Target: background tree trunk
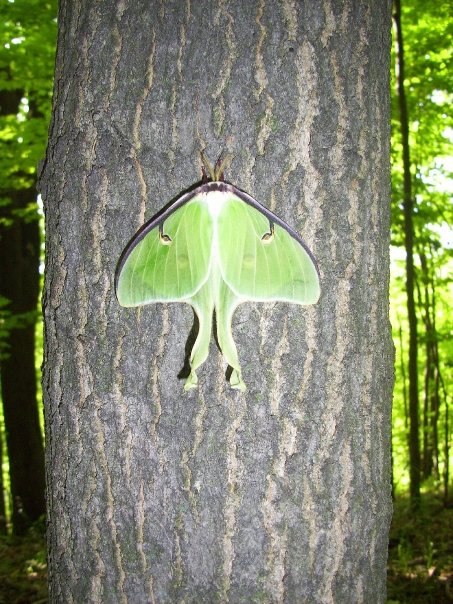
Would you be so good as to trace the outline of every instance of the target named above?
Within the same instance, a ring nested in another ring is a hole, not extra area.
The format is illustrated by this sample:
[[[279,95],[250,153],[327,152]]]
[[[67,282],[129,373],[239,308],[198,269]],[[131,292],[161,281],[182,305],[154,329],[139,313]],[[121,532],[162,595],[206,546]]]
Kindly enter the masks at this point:
[[[417,319],[415,301],[414,233],[413,217],[414,207],[414,201],[412,193],[412,182],[409,137],[409,123],[404,81],[405,68],[403,38],[401,19],[401,0],[395,0],[394,20],[396,29],[397,43],[397,56],[398,72],[397,81],[404,177],[403,192],[404,231],[406,258],[406,279],[407,309],[409,329],[408,376],[409,382],[409,414],[410,418],[409,435],[410,481],[410,494],[413,507],[417,508],[419,504],[420,494],[421,468],[419,422],[418,365],[418,350]]]
[[[0,380],[8,456],[12,503],[12,522],[14,534],[24,534],[31,523],[45,514],[45,496],[44,453],[37,401],[37,382],[35,352],[35,334],[40,284],[39,266],[40,258],[40,235],[37,215],[24,218],[22,215],[31,203],[36,202],[36,188],[28,184],[30,180],[29,174],[21,172],[15,164],[15,172],[8,177],[22,183],[22,187],[0,190],[0,196],[3,202],[0,208],[0,295],[11,301],[7,308],[14,316],[21,316],[23,325],[10,330],[6,339],[6,354],[0,361]],[[9,91],[1,90],[0,95],[0,116],[17,115],[23,91],[17,90]],[[4,162],[9,160],[8,138],[3,143]]]
[[[0,362],[1,391],[3,406],[13,508],[12,521],[14,534],[24,534],[32,522],[45,514],[45,496],[44,453],[37,401],[37,383],[35,349],[35,334],[40,282],[39,268],[40,246],[39,224],[37,220],[28,221],[14,215],[14,211],[22,210],[37,197],[35,190],[25,189],[21,191],[10,191],[8,196],[12,204],[5,209],[12,221],[11,226],[0,227],[0,254],[1,262],[0,293],[11,301],[8,310],[25,318],[25,312],[30,314],[24,325],[13,329],[8,333],[6,356]]]
[[[47,272],[45,291],[46,351],[44,386],[46,411],[49,526],[49,570],[52,602],[384,602],[388,528],[390,520],[390,418],[393,354],[388,317],[389,239],[389,91],[390,3],[237,1],[72,3],[61,1],[54,116],[42,182],[46,210]],[[199,149],[215,160],[222,150],[235,156],[226,178],[256,197],[298,229],[318,258],[323,293],[317,306],[305,308],[283,304],[244,305],[236,312],[234,330],[248,388],[245,394],[229,389],[221,356],[212,342],[210,358],[200,370],[200,388],[184,395],[179,375],[194,316],[184,304],[154,305],[138,310],[120,308],[114,296],[113,275],[121,250],[140,225],[170,199],[200,179]]]

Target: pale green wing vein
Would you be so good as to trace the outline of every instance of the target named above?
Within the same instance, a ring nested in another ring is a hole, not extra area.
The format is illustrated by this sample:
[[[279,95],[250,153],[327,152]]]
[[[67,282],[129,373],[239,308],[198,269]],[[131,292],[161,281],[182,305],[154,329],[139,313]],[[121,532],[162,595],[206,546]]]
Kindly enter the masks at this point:
[[[262,237],[268,230],[268,228],[263,231],[263,226],[260,213],[256,212],[247,212],[249,220],[250,230],[256,235],[253,237],[254,245],[254,257],[259,258],[261,255],[265,262],[265,269],[261,262],[253,264],[254,282],[254,295],[257,295],[257,280],[267,284],[267,287],[270,287],[271,281],[271,273],[269,267],[268,255],[261,249],[264,245],[262,242]],[[266,224],[269,228],[269,222],[266,218]]]
[[[295,299],[296,295],[296,281],[297,277],[294,272],[293,268],[294,266],[293,259],[289,253],[288,249],[286,245],[280,245],[280,239],[281,239],[288,235],[286,231],[277,225],[275,235],[277,239],[277,244],[275,247],[276,253],[278,258],[280,258],[281,251],[285,256],[284,260],[279,259],[278,262],[279,266],[284,266],[288,268],[291,274],[290,277],[290,281],[292,294],[291,298]],[[292,245],[294,248],[294,241],[291,237],[291,240],[288,240],[288,245]],[[297,259],[299,259],[301,255],[296,254]],[[283,288],[284,286],[283,282],[282,284]]]

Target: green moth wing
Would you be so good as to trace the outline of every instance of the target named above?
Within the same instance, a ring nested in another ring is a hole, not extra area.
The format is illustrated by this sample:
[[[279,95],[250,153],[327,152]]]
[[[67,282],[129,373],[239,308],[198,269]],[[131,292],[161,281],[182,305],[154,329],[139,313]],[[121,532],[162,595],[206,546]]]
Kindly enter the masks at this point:
[[[161,219],[150,221],[134,238],[125,251],[117,271],[116,290],[118,301],[122,306],[131,307],[154,302],[180,301],[193,296],[208,278],[213,230],[212,220],[205,204],[199,203],[195,196],[177,210]]]
[[[239,195],[232,195],[223,206],[218,221],[218,232],[220,264],[223,277],[232,290],[238,295],[252,301],[286,301],[301,304],[313,304],[318,300],[320,293],[318,272],[313,257],[299,236],[276,216],[272,214],[251,198],[244,204],[244,193],[238,191]]]
[[[232,185],[220,180],[212,180],[186,193],[142,227],[124,250],[119,260],[115,277],[115,288],[118,301],[122,306],[131,307],[154,302],[186,302],[192,306],[199,319],[199,331],[190,356],[191,372],[185,384],[185,390],[196,387],[198,380],[196,370],[208,357],[213,315],[215,311],[218,342],[225,359],[232,368],[230,383],[233,388],[245,390],[239,359],[231,328],[232,315],[238,304],[247,301],[275,301],[280,300],[301,304],[313,304],[318,300],[320,292],[318,271],[314,257],[296,231],[250,196]]]

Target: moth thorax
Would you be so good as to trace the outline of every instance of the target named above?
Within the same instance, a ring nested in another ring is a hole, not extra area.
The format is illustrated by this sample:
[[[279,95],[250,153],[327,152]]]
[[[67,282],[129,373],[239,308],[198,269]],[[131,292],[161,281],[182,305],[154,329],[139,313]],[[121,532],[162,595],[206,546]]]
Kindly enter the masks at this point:
[[[213,219],[217,218],[224,204],[227,200],[230,195],[231,198],[231,194],[221,191],[211,191],[205,194],[205,202],[207,205],[210,215]]]

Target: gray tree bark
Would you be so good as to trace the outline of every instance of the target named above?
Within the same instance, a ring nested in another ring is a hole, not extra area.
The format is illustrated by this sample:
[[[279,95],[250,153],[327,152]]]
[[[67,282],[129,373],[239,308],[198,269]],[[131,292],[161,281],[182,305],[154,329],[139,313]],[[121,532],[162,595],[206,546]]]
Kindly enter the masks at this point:
[[[42,182],[47,224],[47,271],[45,294],[46,349],[44,383],[46,415],[49,528],[48,535],[51,602],[154,603],[273,602],[384,602],[388,530],[391,513],[390,482],[390,419],[393,351],[388,318],[389,242],[389,88],[390,2],[256,0],[95,2],[61,0],[54,116]],[[258,199],[299,230],[318,259],[323,294],[317,305],[305,308],[288,304],[242,305],[235,314],[234,331],[248,389],[245,394],[229,389],[221,356],[213,340],[209,359],[199,370],[200,388],[184,395],[180,376],[194,318],[189,306],[155,304],[138,310],[120,308],[114,296],[113,279],[119,254],[140,225],[169,200],[200,179],[199,149],[215,160],[222,150],[235,156],[226,178]]]

